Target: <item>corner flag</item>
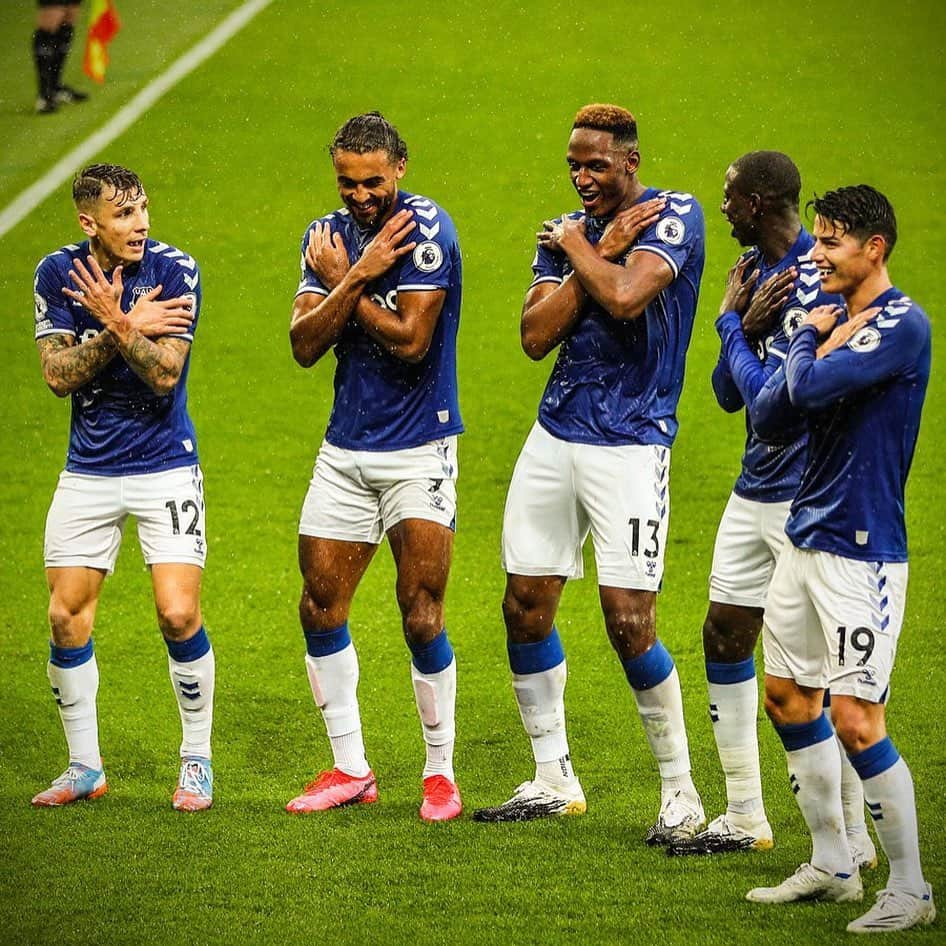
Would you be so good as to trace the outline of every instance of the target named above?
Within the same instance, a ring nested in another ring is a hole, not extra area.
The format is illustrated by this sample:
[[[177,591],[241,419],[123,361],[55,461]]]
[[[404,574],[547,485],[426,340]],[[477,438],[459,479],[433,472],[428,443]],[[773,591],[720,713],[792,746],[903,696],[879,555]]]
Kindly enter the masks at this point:
[[[83,70],[88,77],[103,84],[109,60],[107,46],[122,27],[113,0],[93,0],[83,61]]]

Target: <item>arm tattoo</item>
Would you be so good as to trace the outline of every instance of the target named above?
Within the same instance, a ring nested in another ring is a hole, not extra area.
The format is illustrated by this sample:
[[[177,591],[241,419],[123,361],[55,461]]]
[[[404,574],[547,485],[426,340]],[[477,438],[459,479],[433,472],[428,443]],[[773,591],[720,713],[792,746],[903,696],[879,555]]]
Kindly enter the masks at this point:
[[[172,337],[165,337],[152,341],[135,331],[126,344],[120,347],[121,353],[132,370],[157,394],[164,395],[170,392],[179,378],[190,347],[186,340]]]
[[[113,336],[107,332],[101,332],[90,340],[77,344],[72,336],[64,334],[56,334],[43,337],[37,340],[44,376],[49,387],[60,397],[72,393],[93,379],[114,357],[118,350]]]

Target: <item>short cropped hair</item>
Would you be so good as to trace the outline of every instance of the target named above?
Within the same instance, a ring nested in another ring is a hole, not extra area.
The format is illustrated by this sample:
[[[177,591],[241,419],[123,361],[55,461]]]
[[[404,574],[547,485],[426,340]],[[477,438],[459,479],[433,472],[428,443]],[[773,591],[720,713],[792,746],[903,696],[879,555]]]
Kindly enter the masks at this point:
[[[617,147],[632,149],[638,145],[638,135],[636,119],[631,112],[619,106],[611,104],[589,104],[578,110],[573,123],[572,129],[584,128],[608,132],[613,135],[614,143]]]
[[[841,187],[820,196],[816,195],[805,207],[813,209],[815,214],[841,228],[843,233],[849,233],[863,243],[872,236],[879,235],[886,241],[884,260],[888,258],[897,241],[897,225],[893,206],[884,195],[868,184]]]
[[[748,153],[737,159],[732,165],[737,174],[736,187],[739,192],[746,196],[757,194],[771,204],[783,209],[798,208],[801,185],[801,175],[796,165],[786,154],[776,151],[761,150]]]
[[[75,176],[73,182],[73,200],[77,207],[86,208],[98,201],[108,187],[114,189],[116,203],[119,207],[128,200],[137,198],[145,190],[137,174],[130,170],[121,166],[109,164],[94,164],[79,171]]]
[[[362,154],[380,150],[386,152],[393,163],[407,159],[408,153],[407,146],[395,127],[390,123],[377,110],[351,118],[338,129],[328,150],[332,158],[338,150]]]

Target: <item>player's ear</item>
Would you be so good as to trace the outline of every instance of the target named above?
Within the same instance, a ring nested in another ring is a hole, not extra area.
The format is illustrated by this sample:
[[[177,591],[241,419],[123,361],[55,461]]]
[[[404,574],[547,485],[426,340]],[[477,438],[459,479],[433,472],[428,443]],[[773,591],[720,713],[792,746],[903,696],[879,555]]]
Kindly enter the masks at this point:
[[[886,240],[880,234],[874,234],[865,241],[865,250],[870,261],[875,264],[883,261],[887,250]]]
[[[636,174],[640,164],[640,154],[637,149],[633,149],[628,151],[625,158],[625,166],[628,174]]]
[[[399,180],[403,178],[406,172],[406,158],[400,158],[397,163],[395,171],[396,179]]]
[[[88,237],[95,237],[97,233],[97,227],[93,216],[80,210],[78,213],[78,221],[81,228]]]

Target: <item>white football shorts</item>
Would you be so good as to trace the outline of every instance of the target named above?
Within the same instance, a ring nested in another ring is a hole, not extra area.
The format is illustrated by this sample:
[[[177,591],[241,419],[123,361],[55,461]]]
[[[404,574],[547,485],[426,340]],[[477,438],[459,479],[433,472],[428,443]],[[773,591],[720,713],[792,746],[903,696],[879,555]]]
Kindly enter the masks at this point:
[[[830,687],[831,693],[852,696],[874,703],[886,702],[904,611],[908,573],[907,563],[863,562],[823,552],[797,548],[786,540],[776,565],[765,607],[763,647],[766,674],[795,680],[799,685],[818,689]]]
[[[144,560],[149,565],[164,563],[205,565],[207,544],[202,472],[198,464],[155,473],[125,476],[98,476],[62,471],[47,517],[44,548],[45,567],[83,566],[113,573],[120,546],[125,522],[129,515],[135,518]]]
[[[536,423],[528,436],[515,466],[506,501],[502,537],[502,564],[508,575],[583,577],[582,546],[591,531],[599,586],[659,591],[662,576],[669,515],[669,448],[652,445],[602,446],[568,442],[556,438]]]
[[[385,533],[402,520],[412,518],[433,521],[455,530],[456,512],[457,436],[438,439],[417,447],[393,451],[355,451],[337,447],[325,441],[321,445],[300,517],[299,533],[303,535],[354,542],[380,543]]]
[[[763,609],[776,560],[786,539],[784,529],[791,502],[765,503],[749,500],[732,493],[718,527],[709,582],[709,600],[718,603]]]

